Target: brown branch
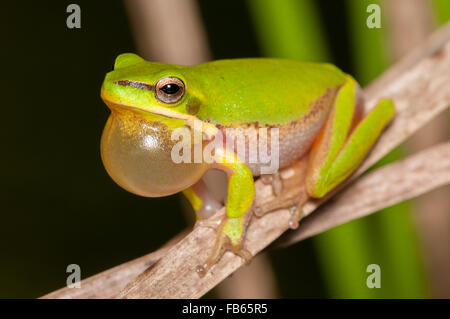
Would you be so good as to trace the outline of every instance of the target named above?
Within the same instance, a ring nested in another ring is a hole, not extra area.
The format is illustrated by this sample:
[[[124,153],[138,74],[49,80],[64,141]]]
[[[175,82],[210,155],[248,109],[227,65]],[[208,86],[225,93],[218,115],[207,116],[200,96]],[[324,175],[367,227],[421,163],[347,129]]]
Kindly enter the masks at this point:
[[[450,184],[450,141],[423,151],[404,160],[382,167],[363,176],[350,185],[309,216],[304,219],[297,230],[286,234],[282,241],[282,247],[315,235],[342,224],[368,215],[384,208],[425,193],[439,187]]]
[[[450,104],[450,42],[450,26],[446,26],[404,61],[392,68],[369,88],[365,92],[368,105],[372,105],[381,97],[389,96],[396,102],[397,112],[395,119],[380,139],[365,161],[353,176],[352,180],[393,148],[402,142]],[[126,298],[199,298],[242,265],[242,259],[230,253],[225,254],[219,263],[213,267],[205,277],[200,278],[195,271],[196,266],[205,260],[213,245],[215,234],[213,230],[200,226],[164,252],[153,253],[160,259],[126,286],[118,296]],[[265,248],[287,230],[290,215],[287,209],[279,209],[260,218],[254,218],[249,227],[245,244],[247,249],[254,254]],[[256,205],[267,211],[294,204],[303,193],[303,187],[296,182],[304,171],[300,163],[284,171],[284,190],[282,195],[276,198],[272,194],[271,187],[256,182]],[[117,282],[112,290],[108,278],[113,275],[115,280],[124,279],[119,283],[122,287],[131,276],[129,270],[139,264],[142,270],[142,258],[120,266],[82,282],[82,288],[87,281],[91,285],[81,289],[76,295],[66,288],[46,296],[47,298],[92,296],[111,297],[118,287]],[[384,183],[386,171],[381,169],[367,175],[380,181],[379,185],[368,184],[376,187],[368,193],[373,196],[374,192],[390,188]],[[407,169],[416,166],[408,164],[410,159],[404,162],[405,168],[400,176],[395,170],[392,174],[405,178],[397,184],[408,185],[412,183],[408,176],[414,172]],[[324,201],[308,201],[304,207],[304,212],[307,216]],[[430,167],[423,164],[423,175],[413,175],[417,178],[431,177],[437,172]],[[355,207],[349,211],[356,216],[369,213],[367,207],[358,206],[358,212]],[[428,191],[441,184],[432,183],[423,183],[423,188],[416,188],[422,192]],[[306,226],[302,226],[291,238],[302,238]],[[394,203],[377,203],[365,202],[377,209]],[[403,192],[403,196],[416,196],[420,193],[415,189]],[[353,190],[360,182],[355,182],[346,190],[346,194],[354,194]],[[443,152],[441,162],[448,158],[448,150],[440,148],[438,153]],[[426,162],[428,153],[417,155],[422,162]],[[225,213],[223,209],[210,219],[217,219]],[[103,290],[108,293],[94,293],[92,286]],[[448,165],[441,168],[448,174]],[[395,200],[403,200],[402,196],[397,196]],[[336,224],[342,223],[341,219],[336,219]],[[417,161],[417,157],[413,157],[410,161]],[[334,226],[332,219],[328,226]],[[449,183],[445,180],[439,183]],[[326,205],[322,210],[327,211]],[[441,176],[448,176],[440,172]]]
[[[156,251],[141,257],[107,270],[81,281],[81,288],[64,288],[57,290],[42,297],[46,299],[68,299],[73,298],[88,299],[99,298],[111,298],[119,293],[124,287],[141,273],[154,266],[159,259],[162,258],[169,249],[189,233],[187,229],[170,240],[162,247]]]

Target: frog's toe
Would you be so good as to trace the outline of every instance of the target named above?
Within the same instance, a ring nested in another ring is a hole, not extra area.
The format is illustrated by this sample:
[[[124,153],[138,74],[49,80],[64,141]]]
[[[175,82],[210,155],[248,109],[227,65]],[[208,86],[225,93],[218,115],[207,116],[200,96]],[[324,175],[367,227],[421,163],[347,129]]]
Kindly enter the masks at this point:
[[[275,196],[279,196],[281,194],[283,187],[283,182],[281,176],[279,172],[274,172],[276,173],[272,174],[261,175],[260,179],[264,184],[269,185],[269,183],[272,187],[272,190]]]
[[[210,269],[213,266],[218,262],[227,251],[231,252],[245,260],[246,264],[250,263],[253,257],[253,256],[248,250],[243,248],[240,246],[235,246],[231,244],[231,240],[225,234],[216,244],[214,249],[212,253],[208,258],[203,264],[196,267],[196,271],[202,278]]]
[[[234,246],[232,246],[226,250],[229,251],[240,257],[245,260],[246,265],[247,264],[250,264],[251,260],[252,260],[253,256],[247,249],[243,248],[236,249]]]
[[[196,270],[200,277],[203,277],[209,270],[213,266],[218,262],[227,251],[231,252],[242,258],[248,263],[252,260],[252,255],[249,251],[243,248],[243,238],[244,238],[241,226],[237,227],[237,225],[241,223],[243,218],[232,218],[224,217],[217,234],[215,245],[211,253],[205,262],[201,265],[197,266]]]
[[[290,214],[291,216],[288,223],[289,228],[293,229],[297,229],[300,221],[304,216],[303,208],[301,207],[304,205],[294,205],[289,208]]]
[[[215,230],[216,230],[220,227],[221,221],[219,220],[200,219],[199,219],[195,222],[194,227],[194,228],[201,227],[211,228]]]

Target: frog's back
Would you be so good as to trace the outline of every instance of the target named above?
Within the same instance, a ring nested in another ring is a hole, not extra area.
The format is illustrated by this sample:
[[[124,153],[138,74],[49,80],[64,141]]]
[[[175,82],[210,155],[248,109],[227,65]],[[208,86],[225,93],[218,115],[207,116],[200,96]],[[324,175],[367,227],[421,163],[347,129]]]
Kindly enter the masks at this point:
[[[205,76],[204,83],[208,104],[198,116],[203,119],[219,124],[228,125],[243,123],[258,123],[262,125],[283,125],[302,118],[311,111],[311,104],[325,95],[331,90],[337,89],[345,80],[346,75],[335,66],[328,64],[305,62],[284,59],[251,58],[247,59],[219,60],[195,66],[191,70],[200,69]]]

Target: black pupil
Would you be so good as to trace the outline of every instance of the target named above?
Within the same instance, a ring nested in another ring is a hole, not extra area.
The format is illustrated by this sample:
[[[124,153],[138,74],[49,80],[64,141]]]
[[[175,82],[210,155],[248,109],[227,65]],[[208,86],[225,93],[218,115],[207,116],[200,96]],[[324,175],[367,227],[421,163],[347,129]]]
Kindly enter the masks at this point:
[[[173,83],[171,84],[167,84],[161,88],[162,91],[167,94],[170,95],[177,93],[180,89],[180,88],[177,84],[173,84]]]

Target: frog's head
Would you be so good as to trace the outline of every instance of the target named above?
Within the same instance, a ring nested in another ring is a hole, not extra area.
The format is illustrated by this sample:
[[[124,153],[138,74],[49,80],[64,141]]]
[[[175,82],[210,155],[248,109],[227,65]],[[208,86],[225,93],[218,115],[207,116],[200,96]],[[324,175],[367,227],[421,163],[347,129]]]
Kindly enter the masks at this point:
[[[196,89],[195,85],[197,81],[187,78],[190,74],[185,66],[164,64],[146,61],[137,55],[130,53],[126,53],[118,56],[115,61],[114,70],[107,74],[103,83],[101,92],[101,96],[104,101],[112,110],[115,108],[126,108],[131,109],[145,113],[162,116],[167,119],[184,120],[190,123],[197,118],[196,115],[200,108],[203,98],[200,90]],[[213,130],[206,122],[206,130]]]
[[[153,197],[164,196],[178,192],[188,187],[200,179],[207,167],[205,163],[175,163],[172,158],[172,150],[176,142],[171,137],[172,129],[188,126],[197,118],[195,114],[201,99],[193,86],[188,89],[185,67],[148,62],[134,54],[127,53],[117,57],[113,70],[106,75],[101,91],[101,96],[112,112],[108,120],[102,135],[101,148],[102,160],[110,176],[122,187],[136,194]],[[212,124],[206,123],[206,127],[210,124],[212,129],[216,129]]]

